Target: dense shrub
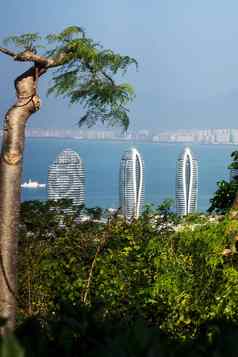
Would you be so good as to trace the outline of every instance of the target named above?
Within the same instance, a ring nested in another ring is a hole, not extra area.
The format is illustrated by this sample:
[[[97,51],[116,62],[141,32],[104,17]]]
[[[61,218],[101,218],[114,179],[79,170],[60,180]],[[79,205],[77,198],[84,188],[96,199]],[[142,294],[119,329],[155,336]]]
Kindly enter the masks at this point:
[[[234,238],[238,231],[238,222],[227,218],[209,223],[209,217],[196,218],[195,224],[191,218],[178,225],[173,214],[163,206],[157,210],[148,208],[140,219],[129,224],[120,218],[114,218],[106,224],[90,222],[78,224],[69,216],[56,225],[41,224],[40,231],[37,223],[29,229],[25,213],[22,211],[19,257],[19,316],[41,315],[42,319],[59,313],[61,299],[73,306],[78,303],[94,310],[99,320],[119,320],[128,323],[142,319],[147,326],[158,327],[162,332],[183,340],[191,339],[197,334],[201,326],[215,319],[237,322],[238,310],[238,297],[237,288],[238,280],[237,257],[234,243]],[[48,210],[51,215],[53,210],[43,205],[38,210]]]
[[[231,163],[228,167],[232,174],[229,182],[222,180],[217,182],[217,189],[213,196],[210,200],[210,207],[208,208],[208,212],[211,213],[213,212],[221,214],[226,214],[231,208],[235,199],[236,195],[238,191],[238,175],[237,177],[238,169],[238,151],[235,151],[231,153],[232,162]]]

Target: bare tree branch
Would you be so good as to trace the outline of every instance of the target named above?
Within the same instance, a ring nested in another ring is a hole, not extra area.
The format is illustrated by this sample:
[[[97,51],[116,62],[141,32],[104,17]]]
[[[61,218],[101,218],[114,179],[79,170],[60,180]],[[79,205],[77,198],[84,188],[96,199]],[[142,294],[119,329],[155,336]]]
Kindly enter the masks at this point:
[[[4,53],[5,54],[14,58],[16,55],[17,54],[5,48],[1,47],[0,47],[0,52]]]
[[[49,66],[47,65],[51,64],[52,60],[48,58],[34,53],[30,50],[26,50],[22,52],[17,54],[14,58],[15,61],[26,62],[34,62],[38,64],[44,66]]]
[[[38,64],[47,69],[57,67],[63,64],[65,60],[66,53],[62,52],[55,58],[49,58],[34,53],[30,50],[26,50],[22,52],[18,53],[13,52],[6,48],[0,47],[0,52],[7,55],[11,57],[16,61],[23,62],[33,62]],[[110,81],[112,85],[116,85],[115,84],[113,80],[109,75],[104,72],[106,71],[101,71],[102,75]],[[89,63],[85,63],[85,64],[89,70],[93,73],[93,69]]]
[[[52,59],[36,54],[30,50],[26,50],[22,52],[18,53],[13,52],[8,49],[1,47],[0,48],[0,52],[7,55],[11,57],[16,61],[23,62],[34,62],[42,66],[44,66],[49,67],[55,63],[56,62]]]

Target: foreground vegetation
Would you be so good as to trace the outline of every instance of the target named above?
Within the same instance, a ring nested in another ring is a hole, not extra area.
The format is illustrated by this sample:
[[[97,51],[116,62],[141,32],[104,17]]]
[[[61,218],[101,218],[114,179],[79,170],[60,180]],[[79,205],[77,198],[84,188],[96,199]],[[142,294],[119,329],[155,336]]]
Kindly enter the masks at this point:
[[[68,98],[71,104],[80,104],[84,114],[79,115],[79,125],[85,124],[90,127],[99,122],[110,126],[119,124],[124,130],[128,128],[129,122],[129,110],[128,105],[134,96],[134,91],[128,83],[121,83],[122,78],[131,64],[138,65],[135,59],[115,53],[110,49],[104,49],[99,43],[88,37],[82,28],[78,26],[69,26],[62,31],[42,37],[37,33],[27,33],[20,35],[7,37],[4,42],[4,47],[0,47],[0,54],[7,56],[11,60],[20,64],[25,63],[29,64],[29,68],[17,77],[14,82],[16,93],[16,101],[8,110],[5,117],[0,157],[0,252],[1,256],[0,273],[0,315],[7,319],[7,325],[0,330],[0,334],[5,334],[4,330],[14,330],[16,319],[16,296],[18,295],[16,285],[17,266],[16,262],[17,252],[17,238],[21,197],[21,180],[24,152],[25,130],[27,122],[33,113],[40,110],[41,102],[38,92],[38,84],[41,78],[48,72],[52,73],[52,84],[48,90],[48,94],[53,94],[58,97]]]
[[[54,354],[62,356],[153,356],[158,355],[167,356],[188,355],[205,356],[209,353],[215,356],[231,356],[236,352],[235,337],[238,332],[238,255],[236,249],[236,237],[238,233],[238,222],[224,215],[212,220],[208,216],[189,216],[179,222],[177,218],[169,209],[169,205],[165,203],[158,208],[148,207],[140,219],[129,224],[119,217],[108,218],[108,224],[103,224],[96,220],[91,220],[78,224],[75,220],[76,213],[65,215],[65,202],[58,204],[51,202],[44,203],[35,201],[22,203],[18,264],[18,325],[16,333],[28,356],[50,356]],[[98,210],[90,210],[91,214],[98,214]]]

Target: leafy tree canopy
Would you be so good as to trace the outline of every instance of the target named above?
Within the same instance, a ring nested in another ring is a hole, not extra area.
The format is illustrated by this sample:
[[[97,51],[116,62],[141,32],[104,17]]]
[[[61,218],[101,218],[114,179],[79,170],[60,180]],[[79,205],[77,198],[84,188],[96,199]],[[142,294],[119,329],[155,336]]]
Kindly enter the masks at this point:
[[[233,159],[232,163],[227,167],[230,169],[238,169],[238,151],[235,151],[231,153],[231,158]]]
[[[228,212],[232,205],[234,201],[236,194],[238,190],[238,182],[234,181],[228,182],[224,180],[222,180],[218,182],[217,183],[218,188],[214,195],[210,200],[211,205],[208,210],[209,213],[215,212],[216,213],[224,214]]]
[[[129,111],[127,106],[134,96],[133,88],[127,83],[117,84],[114,80],[115,75],[125,74],[130,64],[138,65],[135,59],[115,53],[111,50],[106,50],[98,43],[87,37],[83,29],[77,26],[71,26],[66,28],[60,33],[52,34],[42,37],[36,33],[28,33],[18,36],[13,36],[9,37],[4,41],[5,45],[11,45],[16,49],[20,49],[22,52],[16,54],[2,48],[2,52],[6,53],[18,61],[34,61],[39,67],[43,66],[45,69],[54,68],[52,84],[48,91],[48,94],[53,94],[57,96],[68,97],[71,104],[76,103],[82,104],[85,110],[85,114],[80,118],[79,123],[81,126],[84,122],[89,126],[94,125],[98,120],[109,125],[114,125],[118,123],[126,130],[129,124]],[[43,55],[37,55],[40,50]]]
[[[238,191],[238,183],[237,176],[233,175],[233,176],[230,182],[223,180],[217,182],[218,187],[214,195],[210,200],[211,205],[208,210],[209,213],[215,212],[216,213],[224,214],[228,212],[230,208],[231,208],[236,196],[236,194]],[[232,162],[231,163],[228,167],[228,169],[233,170],[238,170],[238,151],[235,151],[231,153]]]
[[[93,308],[100,319],[116,320],[129,324],[139,318],[143,319],[149,326],[158,326],[165,332],[184,340],[195,336],[203,324],[216,319],[238,322],[238,303],[237,284],[238,280],[237,261],[238,257],[235,238],[238,231],[238,222],[227,217],[211,222],[205,217],[201,224],[187,225],[182,229],[173,229],[174,217],[168,212],[168,202],[157,209],[149,209],[138,219],[129,224],[124,220],[118,217],[104,225],[89,222],[80,224],[65,221],[64,226],[53,228],[42,227],[40,233],[37,227],[29,227],[31,232],[37,233],[37,239],[27,236],[24,230],[20,232],[19,247],[19,266],[18,279],[20,296],[19,313],[25,315],[40,314],[44,316],[58,313],[61,299],[74,306],[80,302],[82,306]],[[22,227],[27,223],[28,213],[22,216]]]

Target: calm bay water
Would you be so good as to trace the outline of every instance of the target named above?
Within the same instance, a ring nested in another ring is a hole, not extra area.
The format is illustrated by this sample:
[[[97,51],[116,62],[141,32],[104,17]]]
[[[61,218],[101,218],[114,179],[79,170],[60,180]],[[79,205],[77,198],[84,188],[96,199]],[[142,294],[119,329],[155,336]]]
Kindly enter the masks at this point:
[[[23,176],[22,181],[26,181],[30,178],[38,181],[42,183],[47,183],[47,173],[48,167],[55,159],[58,154],[65,148],[71,148],[79,153],[84,162],[85,169],[86,189],[86,206],[91,207],[97,206],[104,207],[118,207],[118,183],[120,159],[123,151],[131,147],[130,143],[121,142],[99,141],[85,141],[69,139],[32,139],[28,138],[26,142]],[[161,203],[165,198],[175,198],[175,188],[176,160],[184,145],[176,144],[136,143],[135,147],[137,147],[143,158],[145,163],[145,202],[157,204]],[[205,211],[209,205],[209,200],[216,189],[216,182],[221,179],[228,180],[229,174],[227,167],[230,162],[230,153],[236,149],[236,146],[216,145],[205,145],[191,144],[190,146],[198,160],[199,170],[199,189],[198,210]],[[47,189],[43,189],[34,190],[30,189],[22,189],[22,200],[27,200],[38,199],[42,200],[47,199]]]

